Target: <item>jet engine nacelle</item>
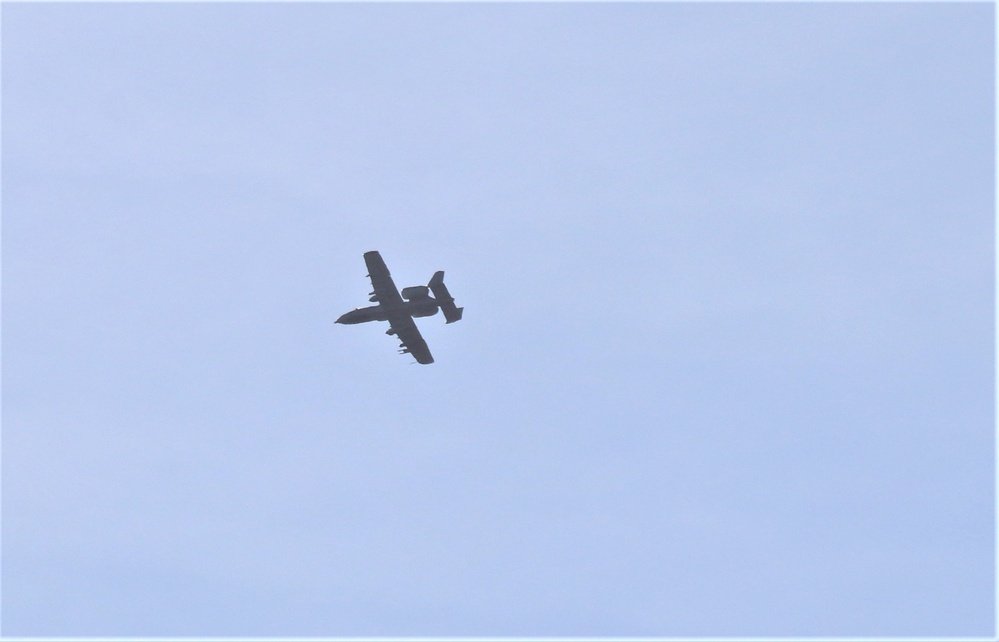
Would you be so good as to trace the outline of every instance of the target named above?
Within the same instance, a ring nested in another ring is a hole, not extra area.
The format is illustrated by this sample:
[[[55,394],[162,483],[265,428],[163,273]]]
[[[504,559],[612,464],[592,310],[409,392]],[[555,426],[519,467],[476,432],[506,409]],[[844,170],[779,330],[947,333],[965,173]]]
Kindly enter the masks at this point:
[[[405,299],[410,301],[420,299],[429,298],[429,286],[414,286],[403,288],[400,295]]]

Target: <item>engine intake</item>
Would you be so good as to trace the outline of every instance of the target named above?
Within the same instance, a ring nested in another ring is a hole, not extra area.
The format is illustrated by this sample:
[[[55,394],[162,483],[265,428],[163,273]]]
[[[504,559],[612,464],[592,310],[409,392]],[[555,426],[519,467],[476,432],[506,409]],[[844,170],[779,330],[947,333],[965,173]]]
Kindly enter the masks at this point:
[[[403,288],[400,295],[405,299],[411,301],[421,299],[429,298],[429,286],[414,286]]]

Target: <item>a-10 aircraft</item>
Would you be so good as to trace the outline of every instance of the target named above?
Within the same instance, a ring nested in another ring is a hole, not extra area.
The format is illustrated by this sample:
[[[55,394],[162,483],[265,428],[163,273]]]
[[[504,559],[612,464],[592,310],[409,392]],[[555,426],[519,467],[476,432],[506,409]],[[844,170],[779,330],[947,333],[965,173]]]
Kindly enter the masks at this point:
[[[429,364],[435,362],[413,319],[417,317],[433,316],[440,308],[446,319],[446,324],[461,320],[463,308],[457,307],[443,282],[444,271],[437,271],[428,284],[403,288],[400,295],[381,256],[378,251],[369,251],[363,255],[373,287],[369,300],[377,305],[355,309],[342,315],[335,322],[341,324],[354,324],[372,321],[389,321],[390,327],[385,334],[397,336],[400,340],[400,353],[413,355],[419,364]]]

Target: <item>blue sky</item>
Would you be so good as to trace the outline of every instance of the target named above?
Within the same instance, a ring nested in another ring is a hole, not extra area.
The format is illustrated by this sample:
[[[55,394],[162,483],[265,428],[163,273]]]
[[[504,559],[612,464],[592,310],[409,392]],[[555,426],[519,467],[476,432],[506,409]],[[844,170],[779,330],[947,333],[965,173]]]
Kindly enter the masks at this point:
[[[991,635],[994,631],[994,23],[992,4],[4,4],[2,8],[3,635],[674,635]],[[425,368],[396,353],[383,325],[335,326],[334,319],[367,299],[363,251],[380,250],[399,286],[423,284],[440,268],[466,317],[450,326],[437,316],[417,322],[438,362]]]

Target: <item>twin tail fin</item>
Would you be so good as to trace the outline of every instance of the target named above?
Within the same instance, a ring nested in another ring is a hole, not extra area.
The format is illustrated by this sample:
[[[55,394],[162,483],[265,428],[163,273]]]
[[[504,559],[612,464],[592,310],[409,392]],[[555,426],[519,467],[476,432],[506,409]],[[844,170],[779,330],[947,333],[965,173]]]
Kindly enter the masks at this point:
[[[438,303],[440,308],[446,319],[446,323],[452,323],[461,319],[463,311],[463,307],[456,307],[453,298],[449,293],[444,283],[444,271],[438,271],[433,276],[428,285]]]

